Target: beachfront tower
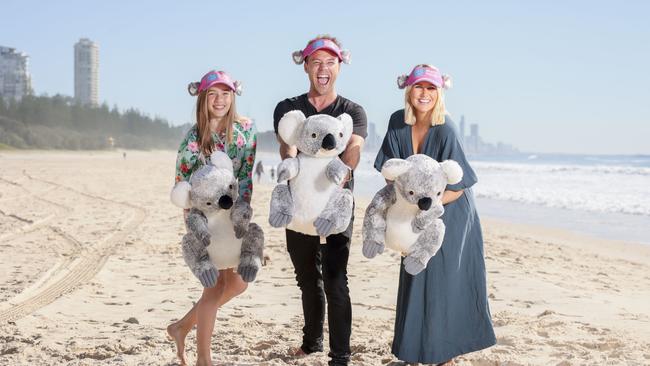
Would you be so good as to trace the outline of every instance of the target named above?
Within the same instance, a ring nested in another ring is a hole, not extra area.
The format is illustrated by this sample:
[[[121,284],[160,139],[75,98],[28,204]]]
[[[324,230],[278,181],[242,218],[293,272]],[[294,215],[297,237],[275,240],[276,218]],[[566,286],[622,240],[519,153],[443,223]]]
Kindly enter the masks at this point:
[[[0,46],[0,97],[6,100],[20,100],[24,96],[32,93],[31,82],[31,77],[29,71],[29,56],[23,52],[18,52],[13,48]]]
[[[82,38],[74,46],[74,92],[75,100],[81,104],[88,104],[94,106],[98,106],[98,45],[94,42],[86,38]]]

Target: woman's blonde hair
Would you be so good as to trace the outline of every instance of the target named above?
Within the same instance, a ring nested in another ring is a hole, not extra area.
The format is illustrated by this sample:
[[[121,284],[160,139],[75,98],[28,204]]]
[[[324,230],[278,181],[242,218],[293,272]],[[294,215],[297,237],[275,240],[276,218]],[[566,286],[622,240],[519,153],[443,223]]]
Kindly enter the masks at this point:
[[[443,88],[437,88],[437,92],[438,94],[435,105],[431,111],[429,111],[430,118],[430,122],[431,126],[440,125],[445,123],[445,116],[447,113],[444,101],[444,97]],[[414,109],[410,101],[410,95],[413,85],[406,87],[405,92],[405,107],[404,111],[405,119],[405,123],[412,125],[416,124],[416,118],[415,114]]]
[[[200,92],[197,98],[196,109],[197,133],[200,149],[207,157],[213,152],[214,142],[212,138],[212,133],[209,128],[209,122],[210,118],[207,100],[208,89]],[[221,121],[217,129],[225,131],[226,143],[229,144],[232,142],[233,124],[243,118],[236,113],[236,95],[233,91],[229,90],[231,97],[231,104],[228,112]]]

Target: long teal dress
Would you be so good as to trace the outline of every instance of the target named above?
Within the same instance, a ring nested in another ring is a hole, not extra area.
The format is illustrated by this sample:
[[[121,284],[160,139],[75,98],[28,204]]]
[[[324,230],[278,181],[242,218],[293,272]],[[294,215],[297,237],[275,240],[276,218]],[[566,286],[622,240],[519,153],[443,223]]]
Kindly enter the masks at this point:
[[[425,270],[415,276],[409,275],[401,264],[392,352],[397,358],[405,362],[436,363],[444,362],[459,355],[486,348],[496,343],[488,304],[482,232],[471,187],[477,179],[465,156],[454,125],[449,117],[444,124],[430,127],[420,152],[440,161],[451,159],[459,163],[464,173],[461,183],[446,186],[448,190],[464,190],[463,195],[457,200],[446,205],[442,219],[446,226],[445,235],[441,249],[429,262]],[[411,126],[404,123],[404,110],[399,110],[391,116],[388,129],[374,166],[378,171],[389,158],[406,158],[414,153],[412,145]]]

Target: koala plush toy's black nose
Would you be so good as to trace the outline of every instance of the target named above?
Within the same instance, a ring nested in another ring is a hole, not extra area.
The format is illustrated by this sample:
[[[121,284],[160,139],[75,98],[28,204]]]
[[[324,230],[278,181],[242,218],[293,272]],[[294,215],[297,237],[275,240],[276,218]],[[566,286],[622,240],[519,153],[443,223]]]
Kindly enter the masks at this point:
[[[233,206],[233,201],[231,197],[227,195],[222,195],[224,196],[221,196],[218,202],[220,208],[221,207],[223,209],[228,209]]]
[[[327,150],[331,150],[335,148],[336,146],[336,141],[333,135],[331,134],[327,134],[324,138],[321,147]]]
[[[425,197],[418,200],[418,207],[422,210],[426,211],[427,210],[431,207],[432,203],[432,199],[428,197]]]

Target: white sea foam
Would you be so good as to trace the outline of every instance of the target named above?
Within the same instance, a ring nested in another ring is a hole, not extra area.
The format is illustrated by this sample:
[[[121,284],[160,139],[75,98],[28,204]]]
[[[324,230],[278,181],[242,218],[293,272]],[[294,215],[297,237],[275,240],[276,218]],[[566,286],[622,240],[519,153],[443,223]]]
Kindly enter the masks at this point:
[[[650,168],[641,167],[606,165],[567,165],[555,164],[543,165],[516,163],[475,162],[471,164],[480,179],[474,190],[477,197],[514,201],[551,207],[601,212],[620,213],[650,216]]]

